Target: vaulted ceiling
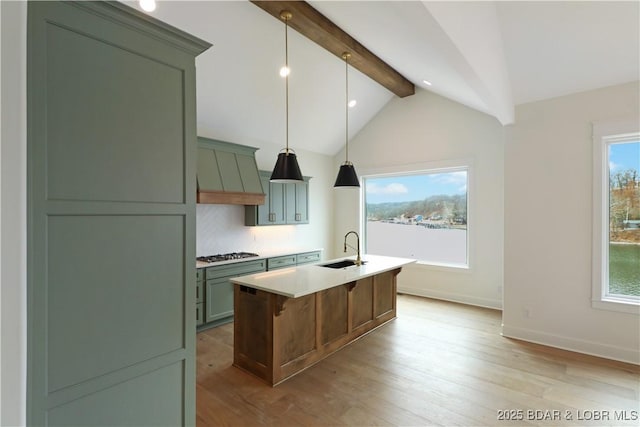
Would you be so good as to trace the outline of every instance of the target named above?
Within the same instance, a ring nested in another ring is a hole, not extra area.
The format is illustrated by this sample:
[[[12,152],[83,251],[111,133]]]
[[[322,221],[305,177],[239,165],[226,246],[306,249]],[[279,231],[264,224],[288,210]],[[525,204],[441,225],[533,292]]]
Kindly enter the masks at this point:
[[[490,2],[368,1],[309,1],[311,5],[413,83],[417,91],[428,90],[493,116],[504,125],[514,122],[514,105],[636,80],[640,78],[640,2],[510,1]],[[160,1],[152,16],[213,43],[213,47],[197,59],[197,100],[199,133],[207,136],[252,146],[285,145],[285,87],[278,72],[284,61],[284,24],[248,1]],[[291,147],[331,155],[336,154],[345,144],[345,70],[343,61],[291,29],[289,35],[290,90],[289,139]],[[352,137],[386,105],[395,95],[358,71],[349,69],[350,98],[358,100],[349,113],[349,133]]]

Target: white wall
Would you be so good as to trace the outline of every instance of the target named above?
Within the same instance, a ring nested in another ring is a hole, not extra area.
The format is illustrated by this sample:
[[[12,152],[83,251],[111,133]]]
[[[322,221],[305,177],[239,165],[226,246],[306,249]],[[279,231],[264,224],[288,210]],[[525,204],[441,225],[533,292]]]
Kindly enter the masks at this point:
[[[303,175],[312,177],[309,183],[309,211],[310,223],[303,225],[287,225],[248,227],[244,225],[244,206],[224,205],[211,205],[201,204],[197,205],[197,219],[196,252],[198,256],[235,251],[248,251],[263,254],[281,250],[302,251],[321,248],[325,250],[331,246],[333,219],[330,213],[333,209],[332,177],[333,157],[299,150],[295,150]],[[266,147],[255,152],[258,169],[272,171],[281,146],[260,144],[250,141],[228,141],[245,145]],[[199,135],[217,139],[213,132],[200,130]]]
[[[508,130],[505,152],[505,280],[503,334],[507,336],[640,364],[640,320],[637,315],[594,309],[591,305],[592,162],[592,122],[631,115],[640,116],[639,98],[640,90],[638,82],[627,84],[521,105],[516,108],[516,124]]]
[[[350,158],[360,175],[392,167],[406,169],[413,164],[445,165],[460,160],[471,162],[473,178],[470,183],[469,228],[469,253],[470,269],[466,270],[418,265],[406,266],[399,277],[399,289],[403,292],[496,308],[502,308],[503,263],[503,159],[504,141],[503,128],[495,118],[421,89],[417,89],[416,95],[405,98],[395,98],[350,142]],[[358,192],[351,190],[337,190],[336,195],[334,246],[340,247],[345,233],[350,230],[358,230],[360,218]],[[335,157],[335,174],[340,163],[344,161],[344,152]]]
[[[1,17],[1,107],[0,198],[0,236],[1,240],[0,277],[0,323],[1,327],[0,342],[1,356],[0,369],[1,395],[0,406],[0,426],[26,425],[26,18],[27,2],[4,2],[0,3]]]

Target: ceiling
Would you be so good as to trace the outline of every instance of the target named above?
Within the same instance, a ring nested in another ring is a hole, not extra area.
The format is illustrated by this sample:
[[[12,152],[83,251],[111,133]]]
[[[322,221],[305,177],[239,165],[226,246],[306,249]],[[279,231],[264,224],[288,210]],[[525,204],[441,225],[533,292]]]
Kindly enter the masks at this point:
[[[504,125],[514,122],[514,105],[636,80],[640,79],[640,2],[578,2],[572,1],[534,2],[310,1],[311,5],[415,84],[417,91],[428,90],[493,116]],[[199,134],[232,142],[260,147],[285,144],[285,84],[278,72],[284,61],[284,24],[247,1],[160,1],[152,16],[212,43],[213,47],[197,58],[197,101]],[[289,146],[333,156],[345,145],[345,62],[290,29],[289,34],[289,60],[291,71],[289,82]],[[349,111],[349,133],[350,139],[386,105],[395,95],[351,67],[349,73],[349,98],[357,100],[357,105]],[[126,2],[137,8],[137,2]],[[427,87],[424,78],[433,84]]]

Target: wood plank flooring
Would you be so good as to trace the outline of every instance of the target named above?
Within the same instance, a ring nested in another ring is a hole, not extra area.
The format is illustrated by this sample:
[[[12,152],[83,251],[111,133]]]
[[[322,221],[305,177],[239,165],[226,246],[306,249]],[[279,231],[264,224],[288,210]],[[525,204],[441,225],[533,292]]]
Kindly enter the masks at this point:
[[[505,426],[519,425],[562,426],[640,426],[640,367],[500,337],[501,315],[498,311],[404,295],[398,295],[398,318],[371,333],[274,388],[232,366],[233,348],[233,326],[229,324],[199,333],[197,343],[197,426],[254,426],[263,425],[286,426],[383,426],[392,425],[415,426]]]

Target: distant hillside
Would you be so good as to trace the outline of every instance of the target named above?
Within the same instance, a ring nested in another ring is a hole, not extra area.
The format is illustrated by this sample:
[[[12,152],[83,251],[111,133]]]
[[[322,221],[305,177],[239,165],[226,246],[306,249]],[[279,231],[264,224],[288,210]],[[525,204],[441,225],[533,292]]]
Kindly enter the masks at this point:
[[[400,217],[403,213],[405,217],[412,217],[418,215],[422,215],[425,219],[438,217],[444,220],[463,219],[466,224],[467,216],[467,199],[466,195],[435,195],[422,200],[406,202],[390,202],[373,204],[367,203],[367,220],[381,220]]]

